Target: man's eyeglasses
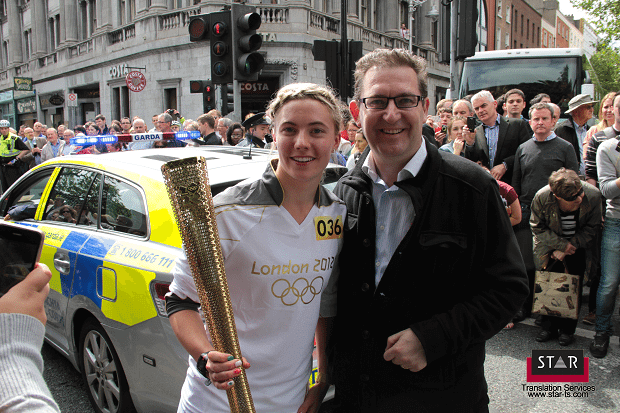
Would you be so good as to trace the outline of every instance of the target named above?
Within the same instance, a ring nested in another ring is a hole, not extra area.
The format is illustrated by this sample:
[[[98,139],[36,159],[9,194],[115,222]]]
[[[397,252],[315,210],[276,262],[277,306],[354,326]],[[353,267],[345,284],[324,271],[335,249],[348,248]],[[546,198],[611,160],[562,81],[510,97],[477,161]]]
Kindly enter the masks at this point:
[[[397,108],[402,109],[407,109],[417,107],[419,103],[424,97],[417,95],[405,95],[407,96],[389,97],[369,97],[361,99],[363,103],[367,109],[377,109],[379,110],[386,109],[388,105],[390,100],[393,100]]]
[[[560,197],[563,199],[568,202],[572,202],[584,193],[584,191],[583,187],[582,187],[579,192],[571,196],[565,197]]]

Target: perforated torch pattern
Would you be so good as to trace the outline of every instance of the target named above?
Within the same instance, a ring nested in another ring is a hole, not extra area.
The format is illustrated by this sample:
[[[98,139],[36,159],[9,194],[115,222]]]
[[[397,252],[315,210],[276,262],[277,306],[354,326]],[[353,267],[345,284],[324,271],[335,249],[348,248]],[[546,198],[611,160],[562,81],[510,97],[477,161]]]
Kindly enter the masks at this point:
[[[214,348],[218,351],[231,354],[238,360],[242,357],[237,334],[216,221],[212,197],[208,179],[206,160],[201,156],[168,162],[162,166],[162,172],[182,239],[184,248],[211,336]],[[245,370],[242,369],[241,374],[234,379],[235,385],[226,392],[232,413],[254,413],[255,411]]]

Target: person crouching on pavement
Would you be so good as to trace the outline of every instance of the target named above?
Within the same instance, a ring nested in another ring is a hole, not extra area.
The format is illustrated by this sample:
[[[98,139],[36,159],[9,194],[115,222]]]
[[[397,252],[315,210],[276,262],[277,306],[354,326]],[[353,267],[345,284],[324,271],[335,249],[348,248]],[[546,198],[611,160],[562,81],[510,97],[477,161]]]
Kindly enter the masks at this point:
[[[575,171],[563,167],[549,175],[549,184],[538,191],[531,204],[530,224],[533,234],[533,252],[536,269],[563,272],[564,268],[559,262],[563,262],[568,273],[579,276],[583,282],[584,273],[588,276],[588,269],[591,268],[593,253],[592,246],[601,226],[602,213],[601,194],[597,188],[579,179]],[[557,337],[561,346],[567,346],[573,343],[577,320],[550,316],[542,316],[542,329],[536,337],[536,341],[545,342]]]

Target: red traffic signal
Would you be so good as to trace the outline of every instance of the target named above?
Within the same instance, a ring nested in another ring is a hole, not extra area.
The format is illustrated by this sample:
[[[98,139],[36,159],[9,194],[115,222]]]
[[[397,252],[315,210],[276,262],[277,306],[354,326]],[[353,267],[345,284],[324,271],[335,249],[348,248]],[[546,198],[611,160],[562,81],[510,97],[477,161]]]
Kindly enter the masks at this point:
[[[191,80],[190,83],[190,93],[212,93],[213,91],[213,87],[211,81]]]
[[[211,47],[211,79],[214,84],[224,84],[232,82],[233,78],[233,55],[231,50],[232,38],[230,27],[231,13],[228,9],[227,11],[222,11],[210,13]]]
[[[208,40],[208,35],[210,22],[208,14],[201,14],[203,15],[191,16],[189,26],[190,41],[201,41]]]

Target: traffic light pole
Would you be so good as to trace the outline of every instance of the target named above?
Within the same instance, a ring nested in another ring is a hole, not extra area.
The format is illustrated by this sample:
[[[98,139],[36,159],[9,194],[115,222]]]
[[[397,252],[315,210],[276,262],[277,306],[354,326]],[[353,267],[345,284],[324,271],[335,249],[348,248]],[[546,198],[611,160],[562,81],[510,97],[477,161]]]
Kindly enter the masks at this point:
[[[241,83],[237,80],[233,80],[233,88],[234,100],[233,102],[234,106],[233,121],[238,122],[242,122],[241,103]]]
[[[349,58],[348,49],[347,26],[347,0],[341,0],[341,24],[340,61],[343,69],[340,73],[340,78],[339,85],[341,99],[346,102],[349,95]]]
[[[450,34],[451,38],[450,47],[450,94],[449,98],[454,100],[457,96],[456,75],[456,54],[457,32],[456,28],[458,23],[457,22],[457,9],[456,0],[452,0],[451,5],[451,23]]]

